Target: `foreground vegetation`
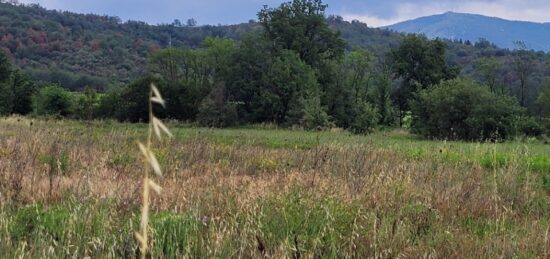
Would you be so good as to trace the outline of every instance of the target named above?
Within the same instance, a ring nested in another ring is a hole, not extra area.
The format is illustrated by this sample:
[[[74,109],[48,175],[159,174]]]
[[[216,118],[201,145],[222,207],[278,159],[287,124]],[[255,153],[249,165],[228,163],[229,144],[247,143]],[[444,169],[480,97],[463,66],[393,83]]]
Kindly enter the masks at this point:
[[[165,139],[153,148],[165,176],[157,181],[163,188],[162,194],[153,196],[151,202],[151,255],[156,258],[193,257],[319,257],[406,257],[410,258],[427,257],[484,258],[493,257],[548,258],[550,251],[550,146],[538,140],[519,140],[496,144],[488,143],[441,142],[422,140],[401,131],[380,132],[367,136],[352,135],[346,132],[307,132],[275,129],[268,126],[219,130],[186,127],[172,124],[173,140]],[[135,124],[32,120],[14,117],[0,120],[0,250],[4,257],[56,258],[79,257],[134,257],[140,253],[133,234],[139,225],[142,166],[135,142],[146,137],[147,125]]]

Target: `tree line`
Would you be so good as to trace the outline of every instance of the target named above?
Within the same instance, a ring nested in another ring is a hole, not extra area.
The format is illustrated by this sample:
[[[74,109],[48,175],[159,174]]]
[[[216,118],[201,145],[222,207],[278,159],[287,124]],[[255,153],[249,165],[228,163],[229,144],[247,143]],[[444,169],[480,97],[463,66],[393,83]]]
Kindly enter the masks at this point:
[[[477,140],[500,140],[523,134],[533,136],[540,135],[549,130],[550,102],[550,82],[544,83],[536,102],[537,114],[526,109],[527,84],[530,74],[530,51],[519,50],[514,61],[521,81],[521,93],[515,96],[498,84],[498,62],[490,59],[479,59],[474,66],[479,77],[469,79],[461,75],[461,67],[456,64],[450,65],[447,59],[447,43],[440,40],[429,40],[423,36],[409,35],[403,38],[398,46],[383,55],[359,47],[348,49],[339,32],[331,29],[325,15],[326,5],[319,0],[294,0],[273,8],[265,7],[258,14],[258,20],[263,29],[246,34],[240,41],[217,37],[208,37],[196,48],[168,48],[155,51],[148,59],[147,74],[125,86],[100,93],[89,87],[80,92],[70,92],[59,86],[34,83],[17,70],[11,67],[4,54],[0,60],[2,67],[0,95],[6,97],[0,110],[1,114],[29,114],[70,117],[80,119],[102,119],[113,118],[121,121],[140,122],[147,121],[146,99],[148,86],[154,82],[165,95],[168,109],[154,112],[165,118],[191,122],[210,127],[227,127],[259,123],[274,123],[283,127],[298,127],[306,129],[343,128],[356,133],[367,133],[381,127],[407,126],[414,132],[430,138]]]

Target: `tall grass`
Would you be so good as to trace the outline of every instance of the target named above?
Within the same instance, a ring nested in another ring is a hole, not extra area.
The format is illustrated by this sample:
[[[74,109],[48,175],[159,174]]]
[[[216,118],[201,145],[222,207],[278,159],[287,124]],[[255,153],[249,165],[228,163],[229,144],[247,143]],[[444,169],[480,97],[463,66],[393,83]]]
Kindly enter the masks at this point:
[[[133,258],[145,255],[155,258],[288,258],[292,257],[315,258],[549,258],[550,194],[548,190],[550,146],[534,143],[474,144],[455,142],[418,141],[406,135],[385,132],[367,136],[353,136],[344,132],[319,134],[306,132],[265,129],[216,129],[171,127],[174,138],[170,141],[156,141],[155,120],[148,124],[127,124],[96,122],[86,124],[70,121],[35,121],[32,126],[26,118],[0,119],[0,258]],[[152,152],[157,164],[162,166],[163,177],[156,177],[151,157]],[[157,186],[163,186],[162,195],[154,195],[154,187],[144,185],[153,179]],[[136,229],[141,237],[147,236],[146,248],[132,236]],[[137,140],[143,140],[144,155],[135,151]],[[142,216],[145,201],[147,219],[144,233]],[[151,195],[144,199],[145,187]],[[156,129],[164,137],[162,126]]]
[[[141,258],[146,258],[148,253],[149,239],[148,227],[149,221],[150,197],[150,189],[154,190],[158,194],[160,194],[161,188],[156,182],[151,179],[150,173],[151,169],[157,176],[162,176],[162,171],[157,159],[152,150],[152,137],[153,131],[159,140],[162,138],[162,134],[172,135],[168,129],[153,113],[153,104],[159,104],[165,107],[165,102],[155,85],[151,84],[148,101],[149,123],[147,141],[145,145],[140,142],[137,143],[143,156],[145,170],[144,171],[141,215],[140,232],[135,232],[136,239],[139,241]]]

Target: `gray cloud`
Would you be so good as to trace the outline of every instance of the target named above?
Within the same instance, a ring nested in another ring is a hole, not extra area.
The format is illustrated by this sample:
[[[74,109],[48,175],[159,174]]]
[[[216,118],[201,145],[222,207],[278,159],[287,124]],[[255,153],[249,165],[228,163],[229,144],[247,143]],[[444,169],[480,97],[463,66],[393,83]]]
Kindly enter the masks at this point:
[[[107,14],[121,17],[124,20],[142,20],[153,24],[170,22],[175,19],[184,20],[188,18],[196,18],[200,24],[228,24],[244,22],[250,19],[255,19],[258,11],[265,4],[272,6],[280,4],[283,0],[126,0],[31,0],[19,0],[24,3],[38,3],[47,8],[66,10],[83,13]],[[474,13],[516,20],[525,20],[539,22],[550,22],[550,0],[384,0],[324,0],[329,6],[328,12],[332,14],[338,14],[349,20],[355,19],[363,21],[372,26],[381,26],[422,16],[452,11]]]

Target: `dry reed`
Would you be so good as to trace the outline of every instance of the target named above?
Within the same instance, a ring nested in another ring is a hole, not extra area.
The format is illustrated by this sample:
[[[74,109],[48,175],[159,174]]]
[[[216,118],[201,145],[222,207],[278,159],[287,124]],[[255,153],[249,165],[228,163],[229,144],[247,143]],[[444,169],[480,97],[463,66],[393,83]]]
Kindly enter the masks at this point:
[[[139,241],[141,258],[146,258],[148,250],[148,246],[149,242],[148,237],[148,227],[150,203],[150,190],[152,189],[159,195],[161,191],[161,187],[154,181],[150,177],[151,168],[157,176],[162,176],[162,171],[158,162],[152,150],[152,136],[153,131],[159,140],[162,138],[162,134],[165,134],[171,137],[172,135],[168,129],[153,113],[153,105],[156,103],[165,106],[165,102],[155,85],[151,84],[148,101],[149,120],[148,135],[146,145],[139,142],[138,143],[139,148],[143,156],[145,166],[143,182],[140,232],[135,232],[136,239]]]

